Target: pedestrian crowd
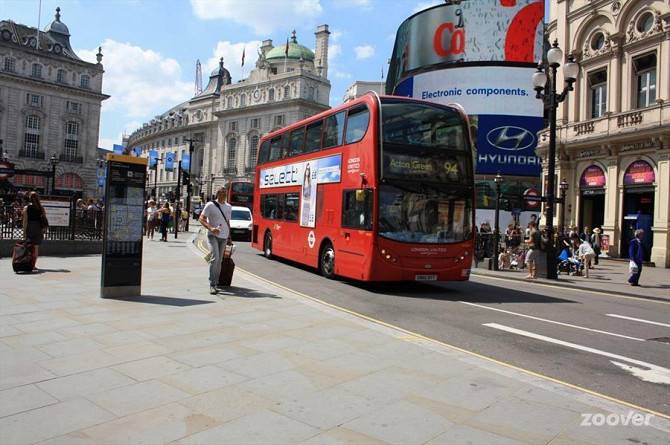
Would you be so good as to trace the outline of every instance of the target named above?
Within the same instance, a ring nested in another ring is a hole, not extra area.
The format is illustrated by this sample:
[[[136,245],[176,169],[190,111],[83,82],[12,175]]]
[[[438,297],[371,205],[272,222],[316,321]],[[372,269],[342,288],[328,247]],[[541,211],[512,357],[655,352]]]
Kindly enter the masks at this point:
[[[161,204],[157,204],[153,198],[145,203],[144,222],[144,233],[147,238],[153,240],[157,229],[161,235],[159,241],[168,242],[168,232],[174,232],[175,228],[179,231],[185,231],[187,222],[189,216],[183,205],[180,205],[179,215],[177,215],[177,209],[175,205],[166,200]]]

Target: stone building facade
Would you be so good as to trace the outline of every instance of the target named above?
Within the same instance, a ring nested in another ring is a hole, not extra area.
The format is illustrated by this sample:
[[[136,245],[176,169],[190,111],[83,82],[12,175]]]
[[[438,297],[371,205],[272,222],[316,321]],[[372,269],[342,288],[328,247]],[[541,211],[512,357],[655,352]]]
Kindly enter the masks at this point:
[[[131,134],[128,141],[129,147],[140,147],[147,156],[149,150],[157,150],[161,159],[169,152],[177,152],[177,160],[189,151],[187,139],[196,140],[192,165],[194,194],[209,197],[216,188],[235,178],[252,178],[260,139],[265,134],[329,108],[330,85],[328,78],[328,25],[322,25],[316,28],[316,51],[312,50],[298,43],[295,31],[288,43],[274,47],[271,40],[263,41],[254,67],[247,78],[234,82],[222,59],[210,76],[208,84],[202,93],[156,117]],[[176,172],[167,172],[161,162],[149,179],[156,182],[158,199],[163,198],[178,185]]]
[[[101,104],[109,96],[102,93],[103,70],[101,48],[97,55],[97,64],[85,62],[76,55],[71,46],[69,29],[60,19],[60,8],[57,8],[54,21],[43,31],[7,20],[0,21],[0,138],[3,142],[4,155],[19,169],[50,171],[56,160],[56,190],[62,194],[76,193],[88,197],[97,196],[100,190],[97,186],[97,157]],[[50,181],[39,175],[18,175],[10,180],[16,188],[51,193]]]
[[[588,227],[601,227],[609,242],[609,256],[627,257],[627,245],[636,227],[646,230],[647,259],[662,267],[670,267],[670,6],[666,0],[593,1],[589,0],[551,0],[547,36],[550,43],[556,39],[566,54],[573,54],[581,66],[575,89],[558,108],[557,157],[557,184],[564,179],[569,183],[568,201],[558,214],[564,212],[566,224]],[[543,159],[546,173],[548,134],[546,130],[540,133],[538,153]]]

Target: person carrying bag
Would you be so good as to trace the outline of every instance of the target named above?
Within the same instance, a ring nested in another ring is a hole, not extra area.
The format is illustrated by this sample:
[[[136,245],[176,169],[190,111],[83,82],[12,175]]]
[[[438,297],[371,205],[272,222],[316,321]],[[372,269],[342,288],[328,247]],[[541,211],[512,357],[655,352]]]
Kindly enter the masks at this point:
[[[207,236],[210,247],[211,259],[209,265],[210,294],[215,295],[218,291],[217,287],[230,284],[230,280],[227,279],[228,275],[232,280],[232,272],[231,267],[234,268],[230,255],[232,255],[232,242],[230,239],[230,219],[232,215],[232,206],[226,202],[226,191],[224,187],[217,190],[215,200],[207,203],[203,209],[200,216],[199,221],[204,228],[208,231]],[[226,279],[223,280],[219,279],[222,272],[222,262],[224,259],[224,255],[228,255],[225,264]]]

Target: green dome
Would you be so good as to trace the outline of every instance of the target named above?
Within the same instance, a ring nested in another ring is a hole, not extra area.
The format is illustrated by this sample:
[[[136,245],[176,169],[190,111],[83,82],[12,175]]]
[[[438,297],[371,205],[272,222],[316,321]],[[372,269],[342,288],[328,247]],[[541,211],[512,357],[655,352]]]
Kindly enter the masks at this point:
[[[288,55],[286,55],[286,48],[285,44],[280,45],[275,47],[265,55],[266,60],[277,60],[286,58],[299,60],[301,58],[306,61],[314,61],[315,54],[308,48],[298,43],[296,37],[295,30],[288,44]]]

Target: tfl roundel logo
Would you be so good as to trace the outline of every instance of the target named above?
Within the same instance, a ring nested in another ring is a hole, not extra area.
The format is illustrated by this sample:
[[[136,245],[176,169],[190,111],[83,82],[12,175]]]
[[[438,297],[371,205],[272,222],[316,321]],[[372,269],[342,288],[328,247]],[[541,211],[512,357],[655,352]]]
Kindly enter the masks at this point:
[[[531,147],[535,142],[535,138],[534,134],[525,128],[514,126],[501,126],[489,131],[486,137],[489,144],[501,150],[514,151],[520,151]]]

